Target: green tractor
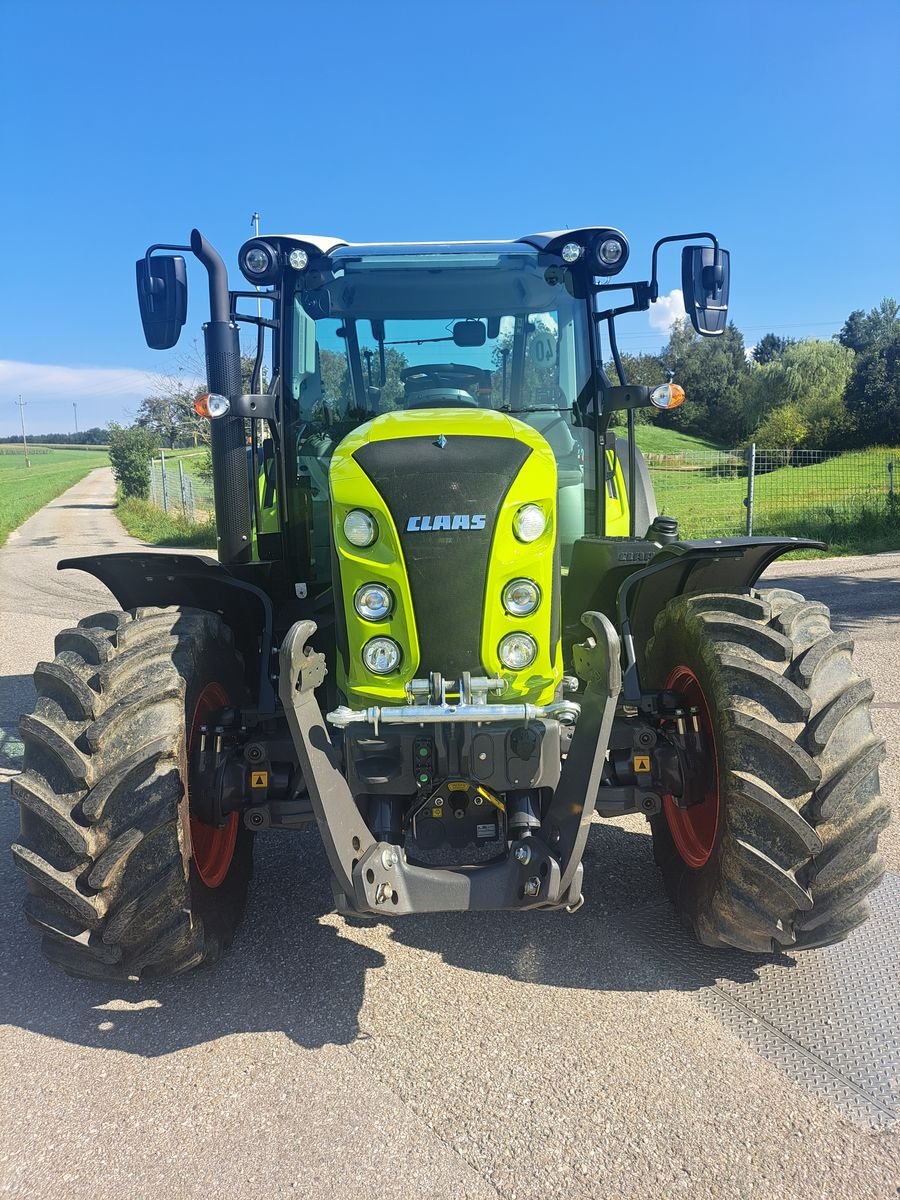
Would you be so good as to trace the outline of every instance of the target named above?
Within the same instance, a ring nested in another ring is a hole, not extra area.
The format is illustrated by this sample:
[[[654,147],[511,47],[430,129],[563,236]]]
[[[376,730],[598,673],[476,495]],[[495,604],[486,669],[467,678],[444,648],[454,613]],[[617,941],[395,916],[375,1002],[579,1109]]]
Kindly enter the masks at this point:
[[[188,251],[207,269],[211,317],[204,327],[209,394],[196,405],[210,425],[219,556],[146,552],[89,556],[60,562],[102,580],[119,605],[59,634],[55,659],[36,667],[37,707],[21,721],[25,768],[12,786],[22,814],[15,859],[27,878],[26,912],[51,960],[73,975],[119,979],[169,976],[221,956],[244,911],[256,831],[319,827],[339,913],[374,918],[426,912],[499,909],[575,910],[584,902],[583,853],[593,819],[645,814],[669,897],[701,943],[764,953],[836,943],[867,917],[867,896],[883,874],[876,843],[889,813],[877,786],[884,746],[870,725],[871,686],[853,670],[851,639],[831,631],[827,608],[792,591],[755,585],[780,554],[819,543],[779,537],[680,541],[676,519],[658,514],[648,473],[633,434],[636,407],[674,407],[685,395],[671,379],[652,389],[625,381],[614,320],[657,299],[660,248],[681,241],[686,312],[700,335],[720,336],[728,319],[729,255],[708,232],[661,239],[653,249],[650,280],[619,281],[630,247],[616,228],[587,228],[499,242],[359,245],[321,236],[254,236],[238,255],[247,289],[230,291],[224,261],[196,229],[188,246],[153,245],[136,265],[144,335],[152,348],[173,347],[186,320]],[[257,354],[248,392],[242,387],[238,324],[257,326]],[[622,412],[629,436],[611,430]]]

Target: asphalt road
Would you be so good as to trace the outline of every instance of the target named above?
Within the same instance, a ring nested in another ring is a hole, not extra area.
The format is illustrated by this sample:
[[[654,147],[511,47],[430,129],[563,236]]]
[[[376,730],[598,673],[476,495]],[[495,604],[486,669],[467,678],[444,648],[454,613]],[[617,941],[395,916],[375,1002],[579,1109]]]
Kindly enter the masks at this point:
[[[629,913],[661,897],[643,821],[634,819],[594,829],[587,856],[587,904],[575,915],[441,915],[352,927],[331,912],[323,858],[314,834],[261,836],[248,915],[228,960],[215,970],[152,986],[106,986],[70,980],[50,970],[19,913],[20,883],[7,855],[0,861],[2,1110],[0,1121],[0,1195],[35,1198],[268,1197],[312,1196],[416,1198],[684,1197],[896,1198],[900,1193],[900,1130],[895,1126],[874,1134],[848,1122],[723,1028],[672,970],[629,931]],[[53,633],[89,612],[111,605],[105,589],[81,575],[55,573],[55,562],[66,554],[133,547],[114,521],[109,472],[96,472],[25,524],[0,553],[0,724],[9,775],[18,765],[14,721],[30,700],[33,663],[51,656]],[[900,653],[900,554],[787,565],[778,574],[831,605],[837,626],[854,632],[860,664],[876,680],[878,724],[892,744],[884,790],[897,798]],[[900,821],[886,839],[888,867],[900,871]],[[16,819],[5,798],[1,833],[11,841]],[[708,980],[719,970],[711,953]]]

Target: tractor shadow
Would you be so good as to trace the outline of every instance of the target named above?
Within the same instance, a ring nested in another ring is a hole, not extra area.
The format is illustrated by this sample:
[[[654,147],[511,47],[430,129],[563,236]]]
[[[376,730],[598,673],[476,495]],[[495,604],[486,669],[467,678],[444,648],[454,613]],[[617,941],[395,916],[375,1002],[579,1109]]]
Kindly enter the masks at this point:
[[[518,983],[601,992],[697,991],[723,980],[738,983],[755,982],[759,967],[772,964],[789,970],[795,963],[789,955],[752,955],[698,947],[692,934],[682,927],[666,898],[653,857],[651,837],[616,825],[594,823],[584,857],[584,904],[574,915],[563,912],[443,914],[406,918],[392,922],[392,941],[439,955],[445,963],[462,970],[502,975]]]
[[[279,1031],[304,1048],[351,1044],[370,1035],[360,1031],[359,1017],[368,987],[395,987],[379,970],[388,964],[393,942],[399,956],[409,949],[422,952],[421,969],[429,984],[464,993],[466,985],[458,970],[483,972],[532,985],[618,992],[694,991],[724,978],[750,981],[767,958],[742,958],[737,970],[729,956],[711,950],[704,971],[685,973],[676,960],[657,953],[632,930],[630,914],[662,899],[646,836],[611,827],[595,830],[587,854],[588,903],[576,914],[534,913],[441,914],[382,922],[344,921],[333,915],[325,859],[316,833],[259,838],[256,871],[246,918],[230,952],[219,965],[172,980],[131,985],[75,980],[60,974],[44,960],[20,910],[21,882],[7,858],[0,880],[7,964],[0,971],[0,1021],[74,1044],[154,1058],[235,1034]],[[14,822],[9,804],[2,819],[3,830],[13,840]]]

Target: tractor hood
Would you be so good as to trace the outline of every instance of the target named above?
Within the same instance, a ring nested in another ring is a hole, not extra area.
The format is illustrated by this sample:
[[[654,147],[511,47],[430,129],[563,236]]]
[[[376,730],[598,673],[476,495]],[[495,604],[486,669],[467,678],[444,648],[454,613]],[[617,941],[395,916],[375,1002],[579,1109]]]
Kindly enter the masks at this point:
[[[404,703],[409,681],[436,673],[457,682],[463,673],[504,679],[503,697],[542,703],[552,696],[560,679],[558,566],[557,473],[553,451],[541,435],[525,423],[496,411],[436,408],[385,413],[353,431],[335,450],[329,469],[333,530],[345,623],[343,689],[356,700],[380,703]],[[390,637],[401,649],[399,668],[381,678],[365,669],[363,647],[374,637]],[[497,649],[508,633],[527,633],[538,646],[534,661],[520,671],[504,668]],[[529,616],[511,616],[504,607],[503,590],[517,578],[537,583],[542,601]],[[393,609],[383,621],[361,618],[354,600],[360,588],[373,582],[389,588]],[[343,525],[349,513],[360,509],[373,518],[377,532],[371,545],[360,547],[349,542]],[[527,543],[516,534],[515,517],[527,505],[538,506],[544,518],[544,530]]]

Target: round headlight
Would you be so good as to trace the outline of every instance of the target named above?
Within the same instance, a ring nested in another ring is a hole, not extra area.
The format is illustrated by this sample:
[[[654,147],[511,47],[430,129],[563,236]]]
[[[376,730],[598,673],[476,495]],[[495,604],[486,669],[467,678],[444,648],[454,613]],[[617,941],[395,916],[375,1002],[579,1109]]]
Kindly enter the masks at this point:
[[[351,544],[358,547],[366,547],[372,544],[377,536],[377,526],[372,516],[365,510],[353,509],[345,517],[343,523],[344,535]]]
[[[375,583],[371,583],[362,586],[357,591],[354,598],[354,605],[359,615],[368,621],[378,621],[383,620],[390,614],[392,607],[392,596],[388,589],[382,585]]]
[[[520,670],[529,666],[533,663],[537,655],[537,645],[534,639],[526,633],[513,633],[504,637],[500,643],[498,650],[499,657],[504,666],[513,670]]]
[[[533,581],[523,578],[512,581],[503,589],[503,606],[509,614],[515,616],[527,616],[536,610],[541,600],[541,592],[539,586]]]
[[[575,242],[568,242],[562,247],[561,254],[562,260],[568,264],[574,263],[583,256],[584,250],[583,246]]]
[[[546,519],[542,508],[535,504],[527,504],[516,512],[514,520],[514,531],[517,538],[526,543],[533,542],[544,533],[546,526]]]
[[[615,266],[623,256],[624,248],[621,242],[617,239],[610,238],[603,241],[600,245],[598,251],[598,255],[601,261],[608,266]]]
[[[304,249],[296,248],[290,252],[289,259],[290,267],[296,270],[305,270],[309,261],[309,255]]]
[[[385,675],[395,671],[399,665],[401,657],[400,645],[388,637],[378,637],[370,640],[363,648],[362,657],[366,668],[374,674]]]
[[[244,258],[244,265],[247,271],[253,274],[263,274],[267,272],[271,265],[271,259],[268,253],[260,247],[256,246],[249,249]]]

